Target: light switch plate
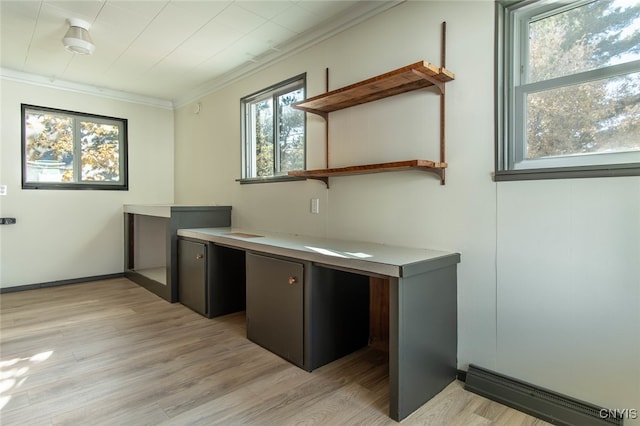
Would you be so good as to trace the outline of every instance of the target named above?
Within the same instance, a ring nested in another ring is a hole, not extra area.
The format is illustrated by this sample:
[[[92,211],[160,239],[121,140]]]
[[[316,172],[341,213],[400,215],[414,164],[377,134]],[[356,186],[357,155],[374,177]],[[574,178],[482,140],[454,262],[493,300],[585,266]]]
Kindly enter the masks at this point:
[[[312,199],[311,200],[311,213],[315,214],[319,214],[319,200],[318,198],[314,198]]]

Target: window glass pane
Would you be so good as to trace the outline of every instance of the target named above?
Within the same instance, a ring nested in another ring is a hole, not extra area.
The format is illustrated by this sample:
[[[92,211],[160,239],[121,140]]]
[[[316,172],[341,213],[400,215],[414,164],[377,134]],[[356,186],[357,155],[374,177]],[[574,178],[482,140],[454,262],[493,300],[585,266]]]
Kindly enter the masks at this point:
[[[97,123],[88,121],[80,121],[81,155],[81,179],[84,181],[119,181],[120,177],[120,159],[119,125]]]
[[[270,98],[252,104],[252,116],[255,117],[254,123],[256,127],[253,129],[255,140],[256,176],[262,177],[267,176],[272,176],[274,173],[274,159],[273,136],[273,110],[272,99]]]
[[[626,76],[600,80],[530,94],[527,96],[526,129],[527,139],[525,153],[526,160],[559,156],[640,151],[640,77],[640,73],[634,73]]]
[[[599,0],[529,23],[529,51],[528,82],[535,82],[630,61],[640,59],[640,4],[634,0]]]
[[[284,173],[293,170],[299,170],[304,169],[305,145],[305,131],[304,127],[305,123],[305,119],[304,112],[291,107],[292,103],[300,101],[304,99],[304,90],[301,88],[278,97],[278,136],[279,172]]]
[[[22,185],[23,189],[81,189],[128,190],[127,167],[127,120],[117,118],[22,104]]]
[[[300,170],[305,168],[305,130],[306,126],[305,113],[291,107],[293,103],[304,100],[306,76],[302,74],[271,86],[240,99],[243,125],[242,142],[243,146],[242,167],[242,180],[253,181],[247,183],[275,181],[282,181],[287,172],[293,170]],[[278,179],[266,179],[252,180],[254,178],[268,178],[273,177]]]
[[[70,182],[74,181],[73,170],[73,121],[71,117],[36,111],[25,111],[25,155],[27,180],[33,182]]]

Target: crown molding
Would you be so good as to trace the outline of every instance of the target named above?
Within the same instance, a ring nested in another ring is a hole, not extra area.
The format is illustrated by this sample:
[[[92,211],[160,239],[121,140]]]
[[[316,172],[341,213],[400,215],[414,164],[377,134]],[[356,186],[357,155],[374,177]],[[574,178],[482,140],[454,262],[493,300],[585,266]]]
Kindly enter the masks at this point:
[[[149,97],[132,93],[88,85],[35,74],[26,73],[8,68],[0,68],[0,78],[11,81],[43,87],[96,96],[121,101],[133,103],[170,110],[175,109],[172,101],[164,99]]]
[[[282,48],[256,58],[255,62],[248,62],[231,70],[226,73],[188,91],[184,95],[172,100],[150,97],[137,94],[63,80],[52,77],[22,72],[17,70],[0,67],[0,78],[6,80],[44,87],[91,95],[111,99],[165,109],[172,110],[185,106],[199,99],[260,71],[274,64],[309,48],[374,16],[405,2],[407,0],[393,0],[389,1],[359,1],[351,8],[343,13],[337,18],[333,18],[319,25],[315,29],[296,37],[294,41],[286,43]]]
[[[333,18],[319,25],[315,29],[305,33],[291,42],[287,42],[282,48],[257,58],[255,62],[248,62],[189,91],[185,95],[174,99],[174,108],[180,108],[260,71],[274,64],[309,48],[374,16],[405,2],[407,0],[393,0],[391,1],[365,1],[357,2],[355,6],[351,8],[337,18]]]

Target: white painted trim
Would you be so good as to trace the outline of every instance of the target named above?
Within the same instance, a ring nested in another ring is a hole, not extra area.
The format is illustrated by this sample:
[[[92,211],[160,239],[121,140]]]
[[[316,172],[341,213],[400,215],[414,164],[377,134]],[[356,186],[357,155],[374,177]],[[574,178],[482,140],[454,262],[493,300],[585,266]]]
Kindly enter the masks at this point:
[[[23,83],[81,93],[172,110],[182,107],[242,79],[254,74],[275,63],[285,59],[317,44],[345,30],[406,1],[407,0],[392,0],[390,1],[362,1],[338,17],[325,22],[314,30],[304,34],[277,51],[271,52],[257,58],[257,62],[249,62],[238,67],[189,91],[183,95],[173,100],[160,99],[121,91],[67,81],[35,74],[31,74],[7,68],[0,68],[0,78]]]
[[[26,73],[8,68],[0,68],[0,78],[6,80],[44,87],[97,96],[121,101],[134,103],[171,110],[175,109],[173,103],[169,100],[144,96],[126,92],[98,87],[39,75]]]
[[[405,2],[407,0],[393,0],[391,1],[365,1],[361,2],[338,17],[325,22],[314,30],[297,37],[294,41],[288,43],[280,49],[256,58],[257,62],[248,62],[208,82],[189,91],[179,98],[174,99],[174,107],[179,108],[189,104],[202,97],[210,94],[262,70],[273,64],[285,59],[311,47],[372,17]]]

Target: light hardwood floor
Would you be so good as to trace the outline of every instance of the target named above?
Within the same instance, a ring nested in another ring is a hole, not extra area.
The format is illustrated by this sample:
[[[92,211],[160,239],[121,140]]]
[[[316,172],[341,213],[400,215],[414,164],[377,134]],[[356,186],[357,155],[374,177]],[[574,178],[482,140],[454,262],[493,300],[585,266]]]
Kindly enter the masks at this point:
[[[266,425],[384,425],[397,423],[388,418],[388,364],[380,352],[366,348],[309,373],[294,366],[247,340],[245,336],[244,313],[208,320],[179,304],[170,304],[125,278],[5,294],[0,295],[0,421],[1,425],[159,425],[238,425],[243,424]],[[461,382],[455,381],[404,421],[402,425],[544,425],[542,421],[465,391]]]

